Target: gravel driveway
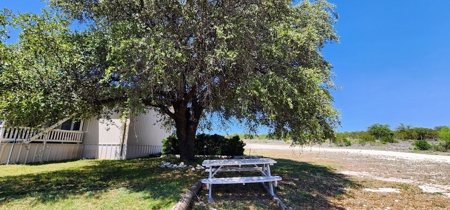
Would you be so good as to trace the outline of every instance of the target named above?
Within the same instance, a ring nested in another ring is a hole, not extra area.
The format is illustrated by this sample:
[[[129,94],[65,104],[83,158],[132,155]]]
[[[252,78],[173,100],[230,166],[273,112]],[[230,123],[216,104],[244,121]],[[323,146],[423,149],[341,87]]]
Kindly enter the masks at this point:
[[[246,143],[246,155],[251,154],[262,154],[279,155],[276,157],[293,157],[299,161],[312,162],[323,164],[333,164],[338,166],[336,172],[354,177],[389,182],[412,184],[420,188],[423,192],[432,193],[440,193],[446,196],[450,197],[450,156],[441,155],[419,154],[415,153],[369,149],[349,148],[323,146],[301,147],[291,147],[287,144],[283,143],[256,143],[251,141]]]
[[[247,150],[254,150],[252,151],[261,150],[278,150],[299,151],[303,152],[304,151],[324,152],[331,153],[343,153],[359,155],[367,155],[376,156],[380,158],[399,158],[408,160],[419,161],[426,161],[450,163],[450,156],[435,155],[421,154],[402,152],[392,151],[374,150],[360,149],[335,148],[314,146],[310,147],[302,147],[304,148],[296,147],[291,147],[287,144],[273,143],[245,143],[247,144],[245,148]]]

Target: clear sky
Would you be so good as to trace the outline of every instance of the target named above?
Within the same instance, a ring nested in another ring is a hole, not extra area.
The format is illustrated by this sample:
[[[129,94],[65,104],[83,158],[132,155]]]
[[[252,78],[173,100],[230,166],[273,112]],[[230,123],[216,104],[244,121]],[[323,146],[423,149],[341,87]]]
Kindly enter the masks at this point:
[[[373,123],[390,124],[392,129],[401,123],[410,124],[416,127],[425,127],[432,128],[439,125],[450,125],[450,0],[364,0],[360,1],[340,0],[328,0],[337,6],[336,10],[339,14],[338,22],[335,26],[340,37],[340,43],[327,45],[323,52],[324,56],[334,65],[333,71],[336,75],[335,82],[343,90],[333,91],[336,109],[340,110],[342,124],[339,131],[349,131],[364,130]],[[6,7],[20,12],[38,12],[45,4],[37,0],[0,0],[0,8]],[[239,133],[244,131],[236,126],[232,126],[226,133]]]

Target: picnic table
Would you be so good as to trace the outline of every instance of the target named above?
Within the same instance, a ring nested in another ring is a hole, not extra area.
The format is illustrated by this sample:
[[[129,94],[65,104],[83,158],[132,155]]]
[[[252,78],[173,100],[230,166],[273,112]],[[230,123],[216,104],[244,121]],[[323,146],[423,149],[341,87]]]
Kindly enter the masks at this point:
[[[214,202],[212,198],[212,185],[217,184],[236,184],[257,183],[269,183],[269,193],[274,197],[273,185],[277,186],[277,181],[281,181],[281,177],[277,176],[272,176],[270,169],[270,166],[276,163],[276,161],[272,159],[268,158],[261,158],[257,159],[232,159],[210,160],[204,160],[202,164],[205,167],[207,167],[206,172],[210,173],[207,179],[202,179],[202,183],[206,184],[209,191],[208,199],[210,203]],[[262,176],[250,176],[228,177],[218,178],[214,176],[219,172],[241,172],[244,171],[260,171]]]

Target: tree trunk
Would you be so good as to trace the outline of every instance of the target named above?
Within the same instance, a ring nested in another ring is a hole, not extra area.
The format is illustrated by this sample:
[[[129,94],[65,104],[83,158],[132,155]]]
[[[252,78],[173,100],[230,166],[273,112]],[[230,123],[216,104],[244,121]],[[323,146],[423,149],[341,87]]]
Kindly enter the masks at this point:
[[[178,140],[180,151],[180,160],[194,160],[195,156],[195,138],[197,129],[203,108],[196,103],[193,103],[191,107],[184,106],[182,105],[177,107],[177,111],[175,121],[176,133]]]
[[[187,122],[187,123],[182,124],[176,123],[176,132],[179,144],[180,152],[180,159],[183,160],[194,160],[195,156],[195,152],[194,150],[195,146],[195,142],[196,126],[188,125],[191,124]]]

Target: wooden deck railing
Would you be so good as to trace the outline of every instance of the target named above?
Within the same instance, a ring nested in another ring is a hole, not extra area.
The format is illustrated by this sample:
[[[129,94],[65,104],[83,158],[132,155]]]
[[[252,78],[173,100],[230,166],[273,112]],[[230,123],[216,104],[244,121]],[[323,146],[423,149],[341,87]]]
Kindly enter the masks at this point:
[[[22,127],[8,128],[0,125],[0,142],[12,141],[16,140],[20,142],[25,142],[39,134],[39,130],[26,127]],[[82,131],[55,130],[51,130],[36,138],[34,141],[60,142],[72,142],[81,143],[82,141],[84,132]]]

